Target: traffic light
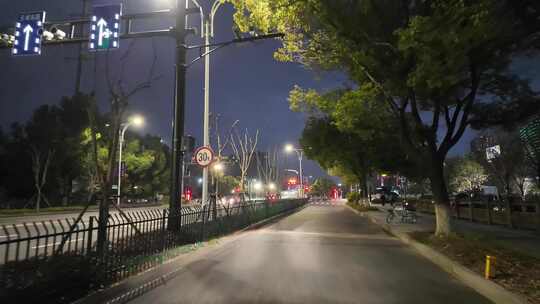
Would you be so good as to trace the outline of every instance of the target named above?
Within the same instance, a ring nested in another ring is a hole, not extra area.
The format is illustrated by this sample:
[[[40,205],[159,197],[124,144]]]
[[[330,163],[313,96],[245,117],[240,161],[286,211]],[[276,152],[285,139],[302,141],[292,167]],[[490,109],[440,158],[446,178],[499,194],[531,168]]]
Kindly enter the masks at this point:
[[[14,35],[6,34],[2,33],[1,35],[0,33],[0,46],[11,47],[13,46],[15,40],[15,36]]]
[[[61,30],[58,25],[54,25],[48,30],[44,30],[42,36],[45,41],[58,40],[63,40],[65,39],[67,35],[66,35],[65,31]]]
[[[185,191],[184,192],[184,197],[186,201],[190,201],[191,200],[193,196],[192,195],[192,189],[190,187],[186,187]]]

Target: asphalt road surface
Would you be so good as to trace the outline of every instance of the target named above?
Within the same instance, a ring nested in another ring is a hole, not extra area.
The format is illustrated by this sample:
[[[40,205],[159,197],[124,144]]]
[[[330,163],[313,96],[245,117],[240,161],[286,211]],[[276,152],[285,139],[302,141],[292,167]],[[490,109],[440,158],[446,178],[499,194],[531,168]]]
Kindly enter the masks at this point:
[[[342,205],[320,204],[311,206],[272,225],[259,230],[248,232],[236,240],[219,247],[205,258],[189,264],[173,279],[129,303],[326,303],[452,303],[465,303],[470,304],[490,302],[437,267],[394,238],[386,234],[366,218],[358,216]]]

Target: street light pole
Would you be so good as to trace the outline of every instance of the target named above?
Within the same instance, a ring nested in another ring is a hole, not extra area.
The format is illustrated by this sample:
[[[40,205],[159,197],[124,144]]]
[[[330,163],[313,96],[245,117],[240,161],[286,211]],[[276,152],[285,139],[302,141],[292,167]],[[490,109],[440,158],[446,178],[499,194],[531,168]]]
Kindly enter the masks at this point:
[[[181,165],[184,154],[182,147],[182,138],[184,131],[185,100],[186,64],[186,47],[185,43],[186,31],[186,9],[189,1],[181,0],[176,0],[176,27],[175,31],[176,45],[176,81],[174,103],[174,116],[173,125],[172,148],[172,156],[171,180],[169,210],[170,210],[169,229],[173,229],[179,227],[180,223],[181,193],[180,185],[182,177]]]
[[[121,198],[121,181],[122,161],[122,157],[123,147],[125,136],[126,131],[130,126],[134,125],[139,128],[144,122],[144,119],[140,116],[136,115],[131,117],[128,122],[121,124],[121,127],[119,131],[119,144],[118,151],[119,149],[118,168],[118,173],[117,196],[117,206],[121,205],[120,204]]]
[[[303,177],[303,170],[302,166],[303,154],[303,149],[299,149],[295,148],[290,144],[289,144],[285,146],[285,151],[288,152],[292,152],[292,151],[296,152],[297,155],[299,160],[299,170],[300,186],[301,190],[300,191],[300,197],[303,198],[304,198],[304,189],[303,184],[304,186]]]
[[[304,190],[303,171],[302,164],[303,154],[303,150],[299,149],[294,150],[297,152],[299,160],[299,168],[300,182],[301,194],[301,198],[304,198]]]
[[[210,39],[210,35],[209,31],[210,25],[210,20],[206,18],[205,23],[204,34],[206,47],[205,48],[205,52],[207,55],[205,57],[205,74],[204,107],[203,130],[203,146],[210,146],[209,137],[209,116],[210,108],[209,110],[210,86],[209,87],[210,79]],[[204,167],[203,170],[202,201],[204,205],[208,200],[208,182],[209,172],[208,167]]]
[[[131,126],[131,122],[129,122],[122,125],[123,126],[120,131],[119,142],[119,154],[118,169],[118,173],[117,194],[117,206],[120,206],[121,198],[121,181],[122,173],[121,175],[122,169],[122,156],[125,133],[130,126]]]
[[[201,35],[205,40],[205,65],[204,96],[204,107],[203,130],[203,146],[210,146],[209,134],[210,106],[210,65],[211,45],[210,47],[211,40],[214,36],[214,17],[223,1],[217,0],[213,4],[208,15],[201,14],[202,21],[204,22],[204,28],[201,29]],[[208,200],[209,170],[206,166],[203,170],[202,200],[205,204]],[[202,7],[198,4],[198,0],[193,2],[200,8],[202,13]]]

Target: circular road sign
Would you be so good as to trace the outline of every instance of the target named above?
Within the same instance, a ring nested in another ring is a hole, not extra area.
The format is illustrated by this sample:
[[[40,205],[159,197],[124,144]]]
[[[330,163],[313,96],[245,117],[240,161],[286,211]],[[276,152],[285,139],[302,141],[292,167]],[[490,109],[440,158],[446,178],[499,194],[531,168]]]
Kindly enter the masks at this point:
[[[210,147],[204,146],[203,147],[199,147],[194,153],[195,161],[198,165],[202,167],[206,167],[210,165],[213,161],[214,157],[214,153],[212,149]]]

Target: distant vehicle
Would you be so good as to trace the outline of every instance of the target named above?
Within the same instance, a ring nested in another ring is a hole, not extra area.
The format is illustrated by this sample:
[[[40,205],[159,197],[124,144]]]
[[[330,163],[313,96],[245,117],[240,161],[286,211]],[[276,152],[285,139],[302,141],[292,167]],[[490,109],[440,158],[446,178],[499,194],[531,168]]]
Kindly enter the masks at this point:
[[[399,197],[399,195],[396,191],[392,191],[388,188],[386,187],[377,187],[375,191],[375,199],[380,201],[384,203],[392,203],[398,201]]]
[[[132,198],[127,200],[127,203],[134,204],[145,204],[150,202],[153,200],[146,198]]]
[[[299,198],[299,191],[297,190],[284,190],[286,191],[281,191],[281,198],[285,199],[298,198]]]
[[[222,206],[229,207],[231,207],[240,204],[241,200],[241,198],[239,194],[234,194],[230,195],[227,195],[222,197],[218,200],[218,204]]]

